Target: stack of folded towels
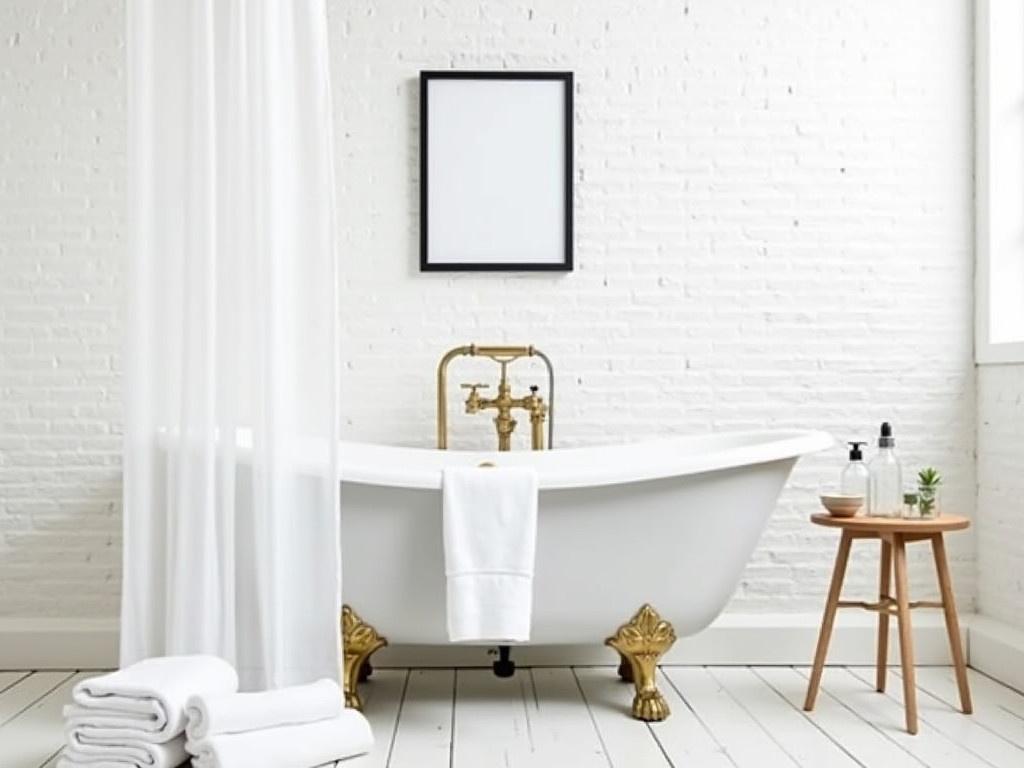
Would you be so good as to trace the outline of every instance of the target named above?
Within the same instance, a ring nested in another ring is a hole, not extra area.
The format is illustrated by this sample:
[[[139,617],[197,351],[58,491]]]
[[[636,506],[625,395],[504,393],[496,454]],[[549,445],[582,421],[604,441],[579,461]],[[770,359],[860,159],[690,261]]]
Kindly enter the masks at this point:
[[[148,766],[152,768],[173,768],[189,760],[185,749],[186,703],[191,696],[228,694],[237,690],[239,678],[230,664],[216,657],[195,655],[146,659],[122,670],[79,682],[72,691],[72,704],[64,709],[66,745],[57,768],[124,768],[128,766]]]
[[[194,656],[150,658],[119,671],[80,682],[73,690],[73,703],[64,709],[67,742],[57,768],[174,768],[192,759],[196,768],[309,768],[366,753],[374,745],[369,725],[361,713],[344,708],[341,689],[331,680],[259,693],[238,693],[238,676],[228,663],[214,656]]]

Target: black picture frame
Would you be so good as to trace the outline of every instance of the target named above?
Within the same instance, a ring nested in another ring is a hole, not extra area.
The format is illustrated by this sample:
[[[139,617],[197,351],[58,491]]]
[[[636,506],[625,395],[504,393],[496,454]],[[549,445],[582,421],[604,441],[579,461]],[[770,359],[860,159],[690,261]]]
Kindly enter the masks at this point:
[[[573,101],[574,79],[572,71],[490,71],[426,70],[420,72],[420,271],[425,272],[505,271],[569,272],[573,270],[573,174],[574,164],[573,141]],[[429,210],[430,180],[428,174],[430,139],[428,128],[430,82],[438,80],[559,81],[563,84],[564,98],[564,163],[563,176],[564,236],[563,257],[560,262],[469,262],[431,261],[429,250]]]

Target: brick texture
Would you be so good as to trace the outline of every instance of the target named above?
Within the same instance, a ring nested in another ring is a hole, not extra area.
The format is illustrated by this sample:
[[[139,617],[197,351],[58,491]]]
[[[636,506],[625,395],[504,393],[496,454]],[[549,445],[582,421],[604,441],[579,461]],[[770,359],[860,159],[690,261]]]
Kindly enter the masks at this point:
[[[978,367],[978,525],[977,542],[979,611],[1024,630],[1024,365],[995,365]]]
[[[556,441],[579,446],[707,430],[816,427],[844,439],[868,438],[883,419],[893,420],[908,469],[931,463],[945,470],[949,506],[974,514],[975,378],[971,362],[972,254],[971,2],[904,0],[891,3],[572,0],[540,3],[330,0],[329,15],[336,120],[343,291],[344,431],[352,439],[419,445],[433,443],[434,368],[446,347],[476,341],[535,343],[554,359],[558,375]],[[119,539],[119,308],[124,262],[124,10],[121,2],[8,0],[0,12],[0,615],[113,616],[117,610]],[[418,274],[418,71],[446,68],[567,68],[576,72],[576,272],[558,277]],[[836,481],[846,454],[839,450],[801,461],[729,610],[796,611],[820,609],[836,541],[833,534],[807,525],[819,487]],[[970,533],[951,540],[954,575],[963,610],[975,602],[973,543]],[[453,392],[454,447],[491,444],[490,420],[461,414]],[[876,552],[863,548],[850,565],[849,592],[874,593]],[[490,367],[460,360],[452,369],[453,383],[493,378]],[[921,594],[935,590],[924,552],[915,554],[911,570]],[[539,380],[539,367],[517,369],[517,387]]]
[[[0,3],[0,615],[82,617],[117,614],[120,570],[120,309],[123,265],[125,145],[124,76],[124,10],[120,2],[19,2]]]

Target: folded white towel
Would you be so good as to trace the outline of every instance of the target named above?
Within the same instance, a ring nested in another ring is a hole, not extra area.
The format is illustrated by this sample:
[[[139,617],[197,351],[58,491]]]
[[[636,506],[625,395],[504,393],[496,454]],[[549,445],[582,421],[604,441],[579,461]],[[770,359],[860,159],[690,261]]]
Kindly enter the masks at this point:
[[[107,740],[165,742],[181,734],[186,726],[185,705],[190,696],[198,694],[210,695],[235,692],[238,685],[237,674],[230,664],[214,656],[194,655],[153,658],[144,660],[121,670],[79,682],[72,691],[73,704],[64,709],[67,729]]]
[[[125,741],[109,743],[104,739],[98,739],[80,734],[77,730],[73,729],[66,733],[67,745],[62,753],[58,766],[97,768],[176,768],[186,762],[189,757],[185,749],[185,737],[181,735],[164,743],[154,743],[142,741],[131,742]]]
[[[532,584],[536,544],[538,485],[536,473],[530,468],[448,468],[443,472],[443,524],[447,588],[448,638],[453,641],[525,641],[529,639],[532,613]]]
[[[342,692],[335,680],[323,679],[313,683],[255,693],[241,693],[192,696],[186,704],[187,719],[186,732],[189,742],[199,742],[211,736],[224,733],[235,733],[285,725],[294,725],[338,717],[344,708]]]
[[[308,768],[366,753],[373,747],[373,739],[369,723],[360,712],[347,708],[335,718],[299,725],[290,725],[240,733],[215,735],[199,743],[188,742],[186,748],[193,756],[193,768]]]

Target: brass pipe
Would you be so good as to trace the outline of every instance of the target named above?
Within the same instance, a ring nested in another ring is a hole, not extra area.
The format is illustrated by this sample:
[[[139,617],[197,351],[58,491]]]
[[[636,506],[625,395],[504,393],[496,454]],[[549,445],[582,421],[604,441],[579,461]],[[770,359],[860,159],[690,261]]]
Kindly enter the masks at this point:
[[[531,413],[531,446],[532,450],[543,450],[544,446],[544,441],[543,418],[539,413]]]
[[[455,357],[474,354],[474,345],[466,345],[453,348],[444,354],[439,363],[437,373],[437,448],[442,449],[447,449],[447,367]]]
[[[493,421],[498,435],[498,452],[506,452],[511,450],[511,438],[518,422],[511,415],[511,408],[514,402],[511,397],[510,386],[507,379],[507,370],[508,360],[503,359],[499,361],[501,373],[498,389],[498,396],[492,404],[497,407],[498,413]]]
[[[547,369],[548,379],[547,425],[548,438],[547,445],[547,449],[553,449],[554,445],[554,419],[555,397],[555,381],[553,364],[548,356],[540,350],[531,347],[535,356],[541,359]],[[543,448],[543,440],[539,440],[539,448]]]
[[[475,356],[482,356],[494,358],[509,358],[513,359],[521,357],[533,356],[534,350],[532,346],[508,346],[494,345],[482,346],[470,345],[471,354]]]

